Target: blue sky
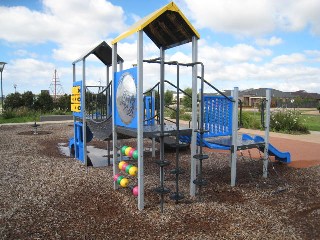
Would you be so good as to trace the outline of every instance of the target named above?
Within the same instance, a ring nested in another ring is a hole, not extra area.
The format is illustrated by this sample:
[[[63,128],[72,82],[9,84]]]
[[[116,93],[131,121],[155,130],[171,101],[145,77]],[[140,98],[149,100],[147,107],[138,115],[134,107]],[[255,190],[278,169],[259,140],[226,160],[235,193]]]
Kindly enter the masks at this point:
[[[200,34],[199,47],[199,60],[205,64],[205,78],[220,89],[230,89],[236,86],[241,89],[267,87],[285,91],[303,90],[320,93],[320,16],[318,12],[320,5],[320,0],[293,1],[289,0],[245,0],[241,1],[233,0],[177,0],[176,3]],[[56,68],[64,93],[70,93],[72,81],[72,62],[103,41],[109,42],[138,20],[170,2],[165,0],[150,0],[146,1],[130,0],[67,0],[0,0],[1,29],[0,34],[0,61],[8,62],[3,72],[3,86],[5,95],[14,92],[14,83],[20,93],[27,91],[38,93],[43,89],[49,89]],[[136,38],[133,36],[119,43],[119,53],[125,61],[125,68],[136,62]],[[87,80],[89,84],[99,84],[105,80],[105,68],[94,58],[89,58],[88,63]],[[190,43],[167,51],[166,59],[186,62],[191,61]],[[145,88],[149,88],[159,79],[157,66],[145,66]],[[159,53],[156,47],[145,36],[145,58],[157,57]],[[190,87],[189,70],[183,70],[181,87]],[[166,78],[174,80],[174,69],[167,68]],[[76,70],[80,71],[80,65]]]

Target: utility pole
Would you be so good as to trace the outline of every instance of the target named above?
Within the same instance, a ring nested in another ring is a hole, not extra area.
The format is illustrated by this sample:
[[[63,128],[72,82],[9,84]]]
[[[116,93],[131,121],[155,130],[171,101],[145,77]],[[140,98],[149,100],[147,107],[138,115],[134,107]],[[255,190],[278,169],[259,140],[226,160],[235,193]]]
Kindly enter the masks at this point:
[[[54,101],[56,101],[58,97],[64,94],[64,92],[61,84],[59,80],[58,73],[57,75],[57,71],[55,68],[53,78],[51,82],[50,87],[51,92],[50,93],[53,97]]]

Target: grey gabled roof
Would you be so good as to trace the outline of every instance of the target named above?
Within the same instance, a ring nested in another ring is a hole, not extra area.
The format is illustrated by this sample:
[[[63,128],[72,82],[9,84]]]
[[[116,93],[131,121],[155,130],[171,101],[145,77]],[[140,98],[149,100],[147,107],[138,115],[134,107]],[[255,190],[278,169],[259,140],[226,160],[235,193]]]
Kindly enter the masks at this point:
[[[93,54],[102,62],[107,66],[111,66],[112,64],[112,48],[104,41],[98,45],[83,56],[75,61],[74,60],[73,64],[77,62],[81,61],[88,57],[89,55]],[[122,62],[124,61],[118,54],[117,57],[117,63]]]

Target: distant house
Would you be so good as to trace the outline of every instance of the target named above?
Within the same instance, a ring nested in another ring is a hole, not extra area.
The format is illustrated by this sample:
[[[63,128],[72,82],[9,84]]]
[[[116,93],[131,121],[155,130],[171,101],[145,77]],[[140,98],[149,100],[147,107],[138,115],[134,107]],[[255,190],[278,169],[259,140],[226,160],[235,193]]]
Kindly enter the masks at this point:
[[[316,93],[309,93],[304,90],[293,92],[283,92],[279,90],[273,89],[272,92],[272,107],[307,107],[305,108],[316,107],[320,102],[320,94]],[[262,88],[254,89],[250,89],[239,91],[239,99],[243,102],[243,106],[250,107],[255,107],[259,104],[262,99],[265,99],[266,92],[266,88]],[[231,96],[231,90],[226,90],[222,92],[227,96]],[[217,93],[211,94],[213,93],[208,93],[205,95],[218,95]]]
[[[247,106],[252,107],[256,106],[261,100],[261,99],[265,99],[266,92],[266,88],[260,88],[258,89],[251,89],[240,91],[239,92],[239,99],[243,102],[243,106]],[[289,92],[284,92],[277,90],[273,89],[272,92],[272,96],[270,96],[274,99],[279,99],[283,102],[291,102],[291,100],[295,97]]]

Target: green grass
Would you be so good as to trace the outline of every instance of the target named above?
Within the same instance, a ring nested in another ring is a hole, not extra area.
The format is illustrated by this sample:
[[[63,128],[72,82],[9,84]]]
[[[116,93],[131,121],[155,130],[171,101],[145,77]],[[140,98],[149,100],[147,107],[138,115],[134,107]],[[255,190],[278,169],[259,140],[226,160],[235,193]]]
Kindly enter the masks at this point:
[[[304,123],[308,128],[311,131],[320,131],[320,114],[318,115],[303,115],[302,118],[304,119]]]
[[[17,117],[6,119],[1,116],[0,117],[0,124],[7,123],[19,123],[30,122],[39,121],[40,119],[38,115],[35,119],[35,117],[28,116],[24,117]]]
[[[29,113],[27,112],[22,114],[24,115],[20,116],[16,116],[8,118],[4,118],[4,116],[0,114],[0,124],[7,123],[22,123],[29,122],[40,121],[40,115],[69,115],[73,114],[71,112],[63,113],[59,111],[54,111],[50,113],[42,113],[38,112],[34,113]]]

